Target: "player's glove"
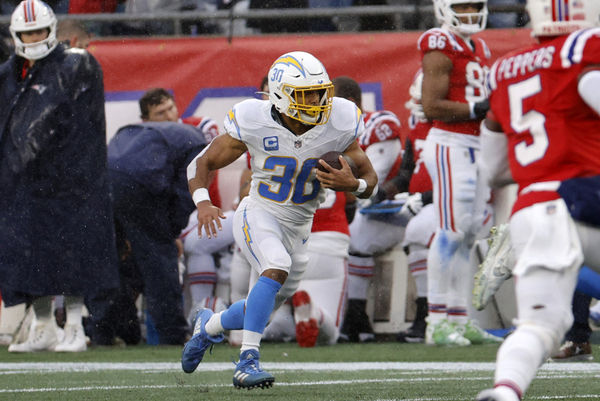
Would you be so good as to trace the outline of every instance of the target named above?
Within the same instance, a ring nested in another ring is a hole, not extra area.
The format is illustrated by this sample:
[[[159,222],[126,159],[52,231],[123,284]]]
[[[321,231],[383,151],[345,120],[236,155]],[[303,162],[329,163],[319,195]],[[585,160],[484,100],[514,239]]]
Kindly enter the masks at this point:
[[[489,101],[490,100],[486,99],[480,102],[471,102],[469,103],[470,111],[470,115],[471,119],[477,120],[481,120],[485,117],[487,113],[490,108]]]
[[[412,97],[410,100],[405,103],[405,107],[410,110],[411,114],[418,120],[422,121],[426,121],[427,119],[422,105],[420,101],[416,100]]]
[[[423,207],[422,193],[418,193],[410,194],[405,192],[405,193],[396,194],[395,199],[398,200],[406,200],[402,208],[399,213],[407,218],[411,218],[418,214]]]

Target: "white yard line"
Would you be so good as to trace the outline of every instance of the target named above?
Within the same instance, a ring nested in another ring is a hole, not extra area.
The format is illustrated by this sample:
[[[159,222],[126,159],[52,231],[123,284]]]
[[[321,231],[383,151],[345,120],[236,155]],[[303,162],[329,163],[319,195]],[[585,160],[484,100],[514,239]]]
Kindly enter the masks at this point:
[[[464,371],[494,371],[495,363],[441,362],[363,362],[341,363],[305,363],[295,362],[291,363],[265,362],[260,365],[267,370],[282,371],[286,370],[299,371],[367,371],[391,370],[451,372]],[[181,363],[159,362],[121,363],[99,362],[80,363],[76,362],[17,362],[13,363],[0,363],[0,374],[15,373],[50,372],[85,372],[107,370],[125,370],[154,371],[181,371]],[[539,373],[548,373],[555,372],[570,373],[575,372],[600,373],[600,363],[576,363],[547,363],[542,366]],[[230,362],[205,362],[198,366],[197,371],[228,371],[233,369],[234,364]]]

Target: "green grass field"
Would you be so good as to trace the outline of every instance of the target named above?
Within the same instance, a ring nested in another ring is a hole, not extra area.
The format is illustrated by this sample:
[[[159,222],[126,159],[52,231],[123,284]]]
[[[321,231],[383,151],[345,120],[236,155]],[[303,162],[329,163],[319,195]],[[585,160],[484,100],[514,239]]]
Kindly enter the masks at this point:
[[[262,366],[277,377],[272,389],[238,390],[232,387],[233,359],[237,359],[238,349],[222,344],[215,346],[212,355],[207,354],[196,372],[187,375],[181,371],[179,361],[181,348],[172,346],[100,347],[76,354],[39,353],[35,354],[9,354],[5,347],[0,348],[0,400],[220,400],[400,400],[423,401],[472,400],[480,390],[489,387],[492,383],[496,346],[473,346],[466,348],[445,348],[386,342],[370,344],[346,344],[308,349],[299,348],[296,344],[263,344],[261,352]],[[600,400],[600,364],[588,363],[549,364],[544,364],[524,400]],[[599,346],[594,344],[594,353],[598,356]]]

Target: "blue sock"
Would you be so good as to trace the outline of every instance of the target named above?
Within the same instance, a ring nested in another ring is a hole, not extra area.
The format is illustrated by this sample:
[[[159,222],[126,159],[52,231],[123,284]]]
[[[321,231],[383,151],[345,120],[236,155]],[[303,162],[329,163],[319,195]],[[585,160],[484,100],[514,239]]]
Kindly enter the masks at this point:
[[[244,309],[246,300],[243,299],[234,303],[226,310],[221,314],[221,324],[225,330],[238,330],[243,328],[244,318]]]
[[[269,317],[273,310],[275,303],[275,295],[281,287],[280,283],[267,277],[261,276],[248,295],[246,302],[246,312],[244,318],[244,329],[262,334],[268,322]]]
[[[588,266],[583,266],[580,270],[579,274],[578,279],[576,290],[597,299],[600,299],[600,274],[592,270]]]

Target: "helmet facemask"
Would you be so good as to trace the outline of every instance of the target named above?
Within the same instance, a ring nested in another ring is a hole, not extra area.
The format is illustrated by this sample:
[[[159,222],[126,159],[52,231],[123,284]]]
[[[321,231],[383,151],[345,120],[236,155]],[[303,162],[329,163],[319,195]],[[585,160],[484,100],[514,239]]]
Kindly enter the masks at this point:
[[[282,92],[289,97],[289,106],[286,115],[305,124],[312,125],[321,125],[328,122],[331,111],[334,88],[332,83],[329,83],[307,87],[295,87],[291,85],[284,84],[282,88]],[[319,103],[316,105],[310,105],[310,98],[314,96],[311,92],[318,92]]]

